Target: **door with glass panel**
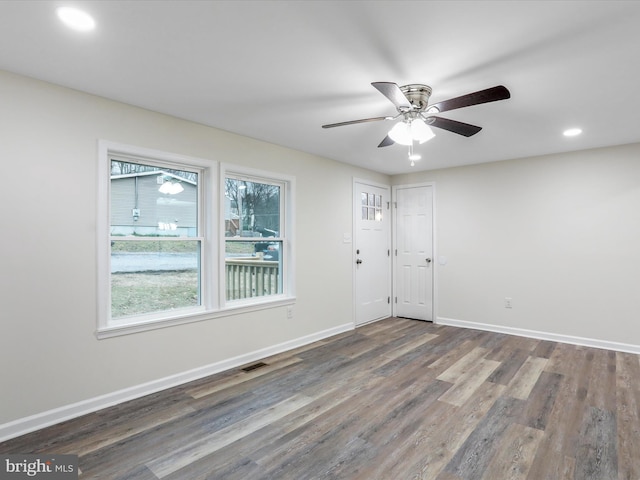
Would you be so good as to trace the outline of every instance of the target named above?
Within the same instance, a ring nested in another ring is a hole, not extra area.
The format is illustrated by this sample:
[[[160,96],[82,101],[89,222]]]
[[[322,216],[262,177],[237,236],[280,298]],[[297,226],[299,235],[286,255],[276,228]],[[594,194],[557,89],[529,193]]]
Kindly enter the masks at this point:
[[[355,291],[355,324],[359,325],[390,316],[391,312],[390,298],[391,292],[390,231],[389,188],[377,185],[355,182],[354,190],[355,194],[354,199],[355,232],[354,247]]]

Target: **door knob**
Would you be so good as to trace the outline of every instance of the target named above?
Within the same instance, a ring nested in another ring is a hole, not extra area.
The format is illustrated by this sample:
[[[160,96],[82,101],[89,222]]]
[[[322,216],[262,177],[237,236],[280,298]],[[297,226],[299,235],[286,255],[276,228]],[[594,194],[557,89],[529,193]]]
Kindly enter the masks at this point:
[[[357,259],[356,262],[357,265],[362,264],[362,260],[361,259]]]
[[[429,263],[431,263],[432,259],[430,258],[426,258],[426,262]]]

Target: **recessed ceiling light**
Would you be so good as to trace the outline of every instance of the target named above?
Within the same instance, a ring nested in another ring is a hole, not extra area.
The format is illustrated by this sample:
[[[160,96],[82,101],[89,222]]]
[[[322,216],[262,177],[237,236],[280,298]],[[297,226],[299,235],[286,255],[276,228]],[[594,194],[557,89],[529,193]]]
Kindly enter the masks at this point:
[[[61,7],[57,9],[57,14],[60,20],[66,25],[74,30],[83,31],[89,31],[95,29],[95,21],[90,15],[83,11],[72,7]]]
[[[572,128],[565,130],[563,133],[564,136],[571,137],[580,135],[582,132],[583,131],[579,128]]]

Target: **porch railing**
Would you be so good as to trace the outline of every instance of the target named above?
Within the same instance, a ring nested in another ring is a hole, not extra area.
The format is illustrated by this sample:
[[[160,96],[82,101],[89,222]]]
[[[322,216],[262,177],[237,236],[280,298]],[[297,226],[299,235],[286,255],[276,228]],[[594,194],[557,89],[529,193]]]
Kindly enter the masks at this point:
[[[279,262],[263,260],[251,258],[225,258],[226,292],[226,300],[232,300],[262,296],[281,293],[279,270]]]

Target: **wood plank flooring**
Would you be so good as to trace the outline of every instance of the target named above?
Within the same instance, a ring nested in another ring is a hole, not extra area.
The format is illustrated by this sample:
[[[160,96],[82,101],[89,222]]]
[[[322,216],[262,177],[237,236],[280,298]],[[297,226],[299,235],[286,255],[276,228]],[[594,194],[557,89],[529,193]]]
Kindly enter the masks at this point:
[[[263,360],[268,365],[246,372],[239,368],[129,402],[1,443],[0,453],[43,453],[78,454],[81,479],[139,480],[258,479],[324,479],[543,480],[640,480],[640,356],[395,318],[391,318]]]

